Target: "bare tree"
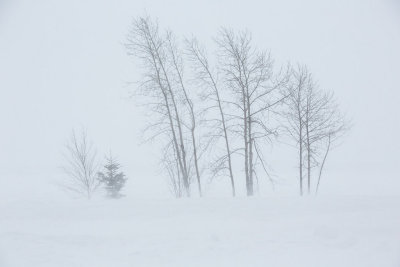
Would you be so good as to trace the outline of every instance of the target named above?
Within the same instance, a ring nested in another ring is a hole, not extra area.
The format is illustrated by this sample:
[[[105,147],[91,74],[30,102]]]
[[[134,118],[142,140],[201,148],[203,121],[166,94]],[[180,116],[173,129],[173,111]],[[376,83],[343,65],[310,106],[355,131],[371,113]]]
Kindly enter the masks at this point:
[[[329,118],[328,124],[326,128],[324,128],[325,133],[319,142],[322,150],[324,150],[322,160],[320,164],[318,177],[317,184],[315,190],[315,194],[317,194],[319,189],[322,173],[324,167],[329,153],[331,149],[335,147],[334,145],[339,144],[339,140],[351,129],[351,122],[344,117],[339,111],[338,105],[334,101],[332,96],[329,107],[327,111]]]
[[[227,29],[222,29],[216,41],[219,48],[219,60],[224,78],[227,88],[237,97],[230,104],[239,110],[240,114],[235,116],[240,122],[236,123],[237,132],[243,139],[244,163],[247,196],[254,195],[254,177],[257,177],[256,162],[259,162],[268,177],[267,165],[263,156],[261,147],[265,141],[269,140],[277,134],[276,130],[272,125],[268,117],[275,111],[272,109],[284,99],[279,91],[286,78],[278,79],[273,72],[273,61],[268,53],[264,51],[260,51],[252,46],[252,39],[249,32],[242,32],[236,33]]]
[[[180,170],[178,164],[178,159],[176,158],[176,154],[173,150],[175,149],[171,141],[170,144],[171,148],[172,146],[172,154],[170,149],[167,146],[164,150],[164,154],[162,162],[161,161],[164,172],[166,170],[168,174],[169,178],[168,183],[169,181],[169,187],[171,192],[176,198],[180,198],[182,197],[184,192],[182,182],[181,174],[179,170]]]
[[[306,95],[304,111],[304,115],[305,135],[304,142],[306,150],[307,174],[307,194],[311,193],[312,168],[319,165],[319,161],[318,157],[321,149],[321,143],[328,139],[329,140],[335,135],[334,133],[339,130],[342,126],[336,125],[338,122],[338,108],[334,100],[334,96],[332,92],[322,92],[312,80],[310,73],[308,82],[306,89]],[[331,141],[330,140],[327,146],[329,151]]]
[[[316,165],[318,161],[316,157],[319,148],[318,143],[326,136],[326,129],[330,122],[329,105],[332,99],[332,94],[324,93],[318,89],[312,79],[311,74],[308,74],[308,83],[306,86],[306,92],[303,121],[305,128],[305,135],[304,142],[306,150],[307,188],[307,193],[310,194],[311,190],[311,176],[312,168]]]
[[[97,177],[98,164],[96,158],[96,153],[91,142],[88,140],[86,131],[82,130],[78,136],[74,130],[66,146],[66,152],[64,155],[66,162],[62,168],[68,176],[68,179],[61,185],[66,189],[76,193],[85,195],[89,200],[97,188],[99,184]]]
[[[194,107],[194,103],[190,97],[184,81],[183,72],[183,59],[180,52],[177,44],[176,39],[172,33],[168,32],[166,39],[167,47],[171,60],[172,66],[175,71],[177,80],[180,86],[183,93],[184,101],[185,105],[188,107],[190,124],[189,128],[192,142],[192,147],[193,159],[200,198],[202,195],[201,182],[199,166],[199,162],[198,143],[196,140],[196,131],[197,121],[195,112]]]
[[[298,149],[298,156],[299,164],[298,162],[299,174],[299,189],[300,195],[303,195],[303,160],[305,152],[304,146],[305,140],[305,132],[304,119],[305,113],[304,109],[306,96],[306,89],[310,81],[309,82],[310,77],[308,72],[305,67],[298,66],[298,69],[291,69],[291,77],[290,81],[287,86],[288,92],[289,97],[285,100],[287,107],[284,114],[287,120],[286,131],[289,135],[292,140],[294,140],[295,145]]]
[[[331,146],[331,142],[339,137],[348,129],[347,123],[339,113],[338,107],[334,100],[333,92],[324,92],[320,90],[313,80],[311,74],[305,66],[298,66],[297,69],[292,69],[292,77],[290,85],[288,86],[289,96],[286,101],[287,105],[287,111],[285,115],[288,121],[286,129],[290,137],[294,140],[299,152],[299,174],[300,196],[304,193],[303,183],[304,167],[307,172],[307,193],[310,194],[312,186],[312,172],[313,168],[320,166],[317,188],[319,187],[319,183],[324,165]]]
[[[163,166],[178,166],[178,170],[171,172],[167,172],[175,179],[182,179],[182,185],[187,196],[190,196],[191,172],[193,163],[198,185],[199,194],[202,195],[199,165],[200,152],[196,132],[197,121],[193,103],[184,80],[184,66],[182,57],[175,38],[171,32],[166,32],[161,35],[157,22],[152,22],[149,17],[141,17],[134,20],[129,34],[127,40],[126,47],[129,55],[133,55],[141,59],[144,69],[144,76],[140,88],[142,93],[151,98],[150,102],[145,104],[152,108],[153,114],[159,114],[158,119],[155,119],[147,129],[153,129],[155,133],[152,138],[164,135],[168,141],[164,148],[170,151],[164,151],[164,155],[174,153],[172,159],[176,160],[178,164],[172,164],[168,163]],[[189,116],[185,116],[188,112]]]
[[[215,122],[211,127],[218,130],[213,136],[222,137],[224,141],[226,150],[223,156],[218,158],[215,162],[217,163],[214,169],[214,176],[227,169],[228,171],[231,184],[232,194],[234,197],[236,194],[235,183],[233,175],[232,164],[232,151],[228,134],[228,128],[226,116],[223,106],[223,101],[220,93],[220,89],[218,83],[217,76],[210,67],[204,48],[199,45],[198,41],[194,37],[190,40],[186,40],[188,55],[194,71],[197,81],[206,88],[206,92],[203,95],[203,99],[208,102],[206,110],[217,109],[219,114],[218,118],[213,118],[212,121]]]

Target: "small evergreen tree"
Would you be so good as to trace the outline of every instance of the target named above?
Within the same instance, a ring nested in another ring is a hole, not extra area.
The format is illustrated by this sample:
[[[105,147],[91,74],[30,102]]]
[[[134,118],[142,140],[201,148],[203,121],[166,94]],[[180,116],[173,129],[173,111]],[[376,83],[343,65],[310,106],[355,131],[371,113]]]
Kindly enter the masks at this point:
[[[104,166],[105,171],[103,172],[98,172],[98,177],[99,181],[103,184],[105,189],[106,189],[108,196],[112,198],[117,198],[121,197],[120,191],[124,186],[127,179],[124,173],[123,172],[119,172],[120,166],[120,164],[113,158],[111,154],[110,153],[110,157],[106,157],[106,163]]]

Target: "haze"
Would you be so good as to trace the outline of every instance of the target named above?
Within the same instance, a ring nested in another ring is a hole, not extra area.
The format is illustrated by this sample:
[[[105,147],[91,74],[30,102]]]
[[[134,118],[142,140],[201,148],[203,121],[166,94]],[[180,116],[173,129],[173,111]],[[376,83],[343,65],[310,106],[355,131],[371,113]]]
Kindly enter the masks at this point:
[[[147,197],[171,196],[159,165],[158,148],[156,144],[142,144],[141,133],[147,118],[137,104],[142,101],[130,97],[140,73],[137,62],[127,56],[123,45],[133,17],[146,14],[158,19],[160,26],[173,29],[178,36],[194,36],[210,45],[220,26],[250,30],[258,47],[269,49],[279,65],[289,61],[307,65],[322,88],[334,90],[340,105],[354,124],[352,130],[330,157],[321,194],[369,195],[400,195],[398,168],[400,164],[399,149],[400,123],[399,114],[400,6],[396,1],[270,1],[124,1],[2,1],[0,3],[0,120],[1,124],[0,141],[0,199],[41,197],[47,194],[55,197],[61,192],[55,183],[64,176],[59,168],[63,160],[61,152],[72,128],[85,127],[101,155],[112,149],[119,159],[129,179],[126,190],[130,196]],[[295,151],[280,145],[268,152],[276,175],[284,181],[274,194],[292,192],[296,185],[294,173],[296,166],[292,164]],[[212,184],[207,184],[210,196],[215,191]]]

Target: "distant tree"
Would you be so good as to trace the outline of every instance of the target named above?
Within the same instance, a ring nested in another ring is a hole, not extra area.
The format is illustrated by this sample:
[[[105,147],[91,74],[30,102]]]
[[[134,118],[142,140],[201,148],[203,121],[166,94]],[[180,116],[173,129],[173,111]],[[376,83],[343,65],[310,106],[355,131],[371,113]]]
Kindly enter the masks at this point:
[[[311,78],[306,68],[304,67],[298,66],[298,68],[292,68],[290,82],[287,87],[290,96],[285,100],[287,107],[285,110],[284,114],[287,120],[286,131],[292,141],[293,140],[294,144],[298,150],[299,184],[300,195],[303,195],[304,191],[303,187],[304,171],[304,159],[306,150],[305,145],[305,140],[306,138],[304,121],[305,113],[306,92],[306,88],[310,83]]]
[[[318,191],[323,169],[325,165],[328,154],[332,148],[332,142],[338,141],[351,127],[349,123],[340,111],[339,107],[336,102],[333,92],[324,92],[318,88],[318,86],[311,80],[306,89],[306,97],[304,114],[305,136],[304,142],[306,150],[307,174],[307,191],[310,195],[312,186],[311,184],[312,168],[318,166],[319,166],[319,173],[318,180],[315,191],[317,193]]]
[[[304,191],[303,181],[304,179],[304,170],[307,170],[307,193],[310,194],[312,186],[312,169],[319,166],[319,173],[316,188],[317,193],[322,175],[322,171],[326,161],[329,152],[332,148],[331,143],[341,138],[350,128],[350,124],[339,111],[339,108],[334,98],[333,92],[325,92],[319,89],[317,85],[313,80],[311,74],[305,66],[300,66],[292,69],[292,74],[291,81],[288,86],[289,96],[286,101],[287,107],[286,117],[288,122],[286,128],[289,135],[298,149],[299,157],[299,175],[300,195],[303,195]]]
[[[103,172],[98,172],[98,179],[101,184],[103,184],[105,189],[106,189],[107,193],[110,198],[118,198],[122,196],[120,193],[121,190],[125,185],[127,179],[124,173],[119,171],[120,167],[120,164],[113,158],[111,154],[110,155],[110,156],[106,158],[106,163],[104,166],[105,171]]]
[[[159,28],[157,21],[153,21],[148,17],[138,17],[133,22],[127,38],[126,47],[129,56],[133,56],[141,61],[143,76],[140,82],[137,92],[149,98],[145,105],[151,112],[152,120],[149,120],[149,125],[144,132],[152,132],[150,140],[164,136],[166,142],[162,156],[162,166],[166,168],[174,191],[177,192],[175,185],[181,186],[184,194],[178,193],[174,194],[178,197],[191,195],[191,186],[194,176],[197,180],[199,195],[202,195],[199,159],[201,155],[200,136],[198,129],[199,123],[195,106],[193,88],[189,88],[188,78],[184,74],[184,65],[183,51],[178,45],[178,41],[170,31],[165,32]],[[171,160],[176,161],[175,165]]]
[[[272,124],[271,115],[275,115],[277,106],[282,103],[285,97],[280,91],[286,82],[288,75],[285,73],[274,73],[274,63],[272,58],[266,51],[260,50],[254,46],[250,32],[236,32],[223,28],[220,32],[216,42],[219,49],[218,57],[223,78],[226,87],[230,89],[232,95],[234,96],[234,100],[230,103],[239,113],[236,115],[237,121],[233,126],[235,130],[243,140],[242,149],[243,153],[247,195],[251,197],[254,193],[254,180],[258,178],[257,164],[261,165],[262,169],[270,179],[271,178],[267,170],[267,163],[262,152],[262,146],[267,142],[272,140],[271,138],[277,135],[277,129]]]
[[[194,37],[190,40],[186,40],[187,48],[190,62],[192,63],[192,68],[195,73],[196,80],[198,81],[199,85],[205,87],[206,89],[203,97],[205,101],[209,102],[206,108],[208,110],[218,110],[218,116],[208,119],[213,122],[211,128],[216,129],[217,132],[212,134],[213,137],[222,137],[224,140],[226,152],[216,160],[213,167],[213,175],[216,175],[225,171],[228,170],[232,189],[232,195],[235,196],[236,194],[235,184],[232,167],[232,150],[229,137],[226,111],[224,109],[224,102],[221,96],[221,91],[217,79],[218,73],[214,73],[210,65],[204,49]]]
[[[329,152],[341,142],[339,142],[346,133],[351,130],[352,126],[352,122],[348,119],[339,111],[338,106],[332,98],[333,94],[330,99],[330,104],[328,108],[325,116],[328,120],[328,121],[323,129],[324,134],[322,134],[322,137],[319,141],[322,150],[323,148],[324,150],[322,159],[320,163],[319,171],[317,183],[315,190],[315,194],[317,194],[319,189],[323,169],[325,165]]]
[[[62,187],[68,190],[76,193],[85,195],[89,200],[97,188],[99,183],[96,177],[96,173],[98,169],[98,166],[96,158],[96,153],[91,142],[88,140],[86,131],[83,129],[79,135],[73,130],[69,141],[66,146],[66,152],[64,155],[66,162],[62,168],[69,178],[61,184]]]
[[[182,98],[184,104],[187,108],[189,114],[189,123],[183,123],[183,125],[188,124],[188,126],[192,143],[192,154],[195,170],[199,194],[201,198],[202,195],[201,180],[200,176],[199,163],[200,154],[199,156],[199,145],[196,136],[197,117],[194,108],[194,103],[189,95],[189,92],[185,85],[183,72],[184,68],[183,59],[175,37],[171,32],[167,32],[166,42],[167,50],[171,62],[171,66],[175,71],[175,75],[180,87],[183,94]]]

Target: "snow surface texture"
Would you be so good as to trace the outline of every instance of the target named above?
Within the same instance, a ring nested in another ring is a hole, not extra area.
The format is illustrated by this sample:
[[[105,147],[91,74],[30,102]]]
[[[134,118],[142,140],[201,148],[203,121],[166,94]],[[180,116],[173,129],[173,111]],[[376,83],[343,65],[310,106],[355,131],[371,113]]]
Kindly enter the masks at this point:
[[[344,197],[290,198],[269,198],[206,199],[160,200],[135,200],[131,199],[86,201],[82,200],[52,202],[38,201],[34,202],[8,201],[0,204],[0,267],[92,266],[96,267],[125,266],[304,266],[376,267],[400,266],[400,199],[396,197]]]

